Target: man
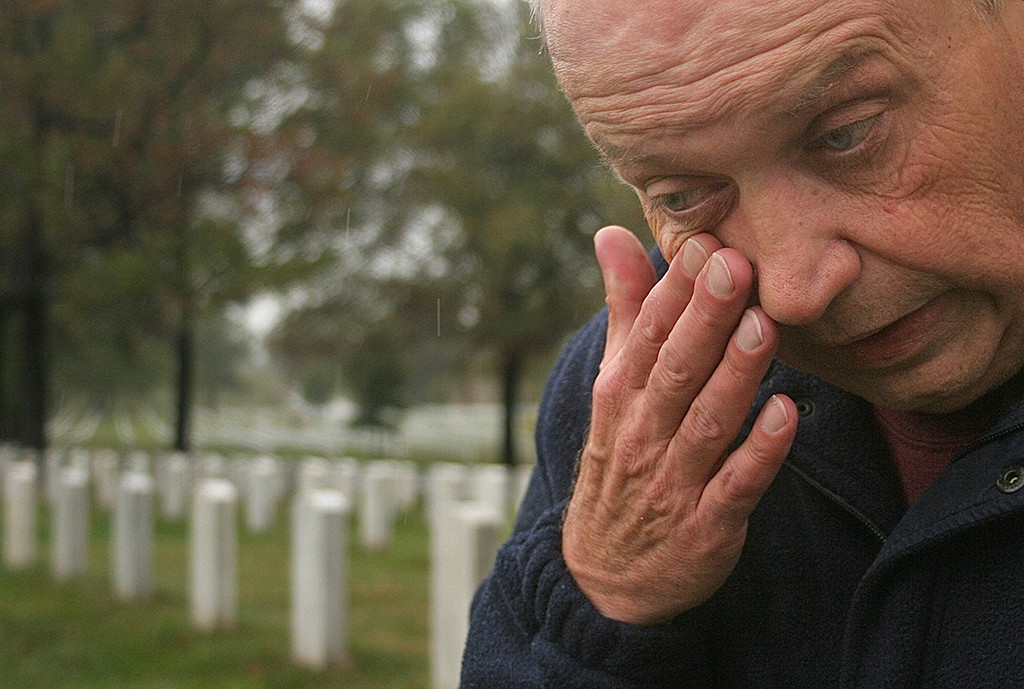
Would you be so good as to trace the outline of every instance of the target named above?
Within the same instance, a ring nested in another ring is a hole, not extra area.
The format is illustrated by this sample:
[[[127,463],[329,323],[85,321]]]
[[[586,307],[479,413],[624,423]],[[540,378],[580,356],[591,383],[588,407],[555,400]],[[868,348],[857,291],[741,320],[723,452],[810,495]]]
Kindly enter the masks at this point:
[[[606,228],[594,239],[609,307],[577,335],[551,376],[538,427],[539,465],[511,538],[477,596],[464,664],[463,687],[1024,687],[1024,393],[1024,123],[1024,0],[936,0],[549,0],[540,8],[555,72],[585,129],[613,169],[639,196],[661,255],[653,267],[636,239],[622,228]]]

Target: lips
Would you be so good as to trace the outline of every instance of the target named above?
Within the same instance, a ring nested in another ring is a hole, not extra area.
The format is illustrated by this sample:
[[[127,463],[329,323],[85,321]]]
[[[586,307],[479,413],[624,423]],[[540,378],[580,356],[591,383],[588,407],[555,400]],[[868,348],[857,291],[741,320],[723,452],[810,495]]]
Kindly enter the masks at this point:
[[[912,359],[934,341],[940,327],[949,328],[955,324],[944,323],[944,316],[949,298],[945,295],[939,295],[901,317],[879,328],[874,329],[825,348],[831,356],[863,368],[884,368]]]

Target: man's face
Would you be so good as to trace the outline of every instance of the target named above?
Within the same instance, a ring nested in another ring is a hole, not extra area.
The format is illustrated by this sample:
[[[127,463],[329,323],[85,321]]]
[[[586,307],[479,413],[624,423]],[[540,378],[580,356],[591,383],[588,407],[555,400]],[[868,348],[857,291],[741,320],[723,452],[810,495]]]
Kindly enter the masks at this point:
[[[555,70],[585,128],[621,178],[636,189],[659,247],[670,261],[688,237],[705,231],[746,255],[756,269],[756,301],[782,328],[779,358],[886,407],[944,412],[964,406],[1014,374],[1024,360],[1024,66],[1024,2],[1011,0],[999,16],[980,19],[960,0],[651,0],[549,0],[545,18]]]

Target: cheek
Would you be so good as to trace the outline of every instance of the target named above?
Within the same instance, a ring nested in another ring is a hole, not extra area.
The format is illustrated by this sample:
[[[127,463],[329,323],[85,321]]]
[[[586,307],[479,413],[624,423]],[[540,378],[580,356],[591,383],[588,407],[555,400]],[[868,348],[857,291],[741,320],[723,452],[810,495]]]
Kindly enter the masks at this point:
[[[675,232],[669,229],[665,229],[666,224],[660,225],[656,222],[648,221],[651,228],[654,239],[666,261],[671,262],[679,251],[686,239],[692,235]]]
[[[1006,273],[1021,274],[1020,258],[1024,253],[1024,228],[1021,221],[1018,197],[992,178],[985,180],[954,174],[933,180],[912,198],[885,201],[886,214],[891,218],[893,239],[890,250],[908,266],[920,271],[945,275],[963,286],[981,288],[992,276]]]
[[[667,262],[671,262],[680,249],[686,237],[672,230],[670,224],[651,211],[650,206],[641,199],[642,210],[656,244]]]
[[[649,203],[641,196],[640,199],[643,213],[654,240],[666,261],[670,263],[681,248],[685,241],[692,233],[681,232],[668,221],[651,210]]]

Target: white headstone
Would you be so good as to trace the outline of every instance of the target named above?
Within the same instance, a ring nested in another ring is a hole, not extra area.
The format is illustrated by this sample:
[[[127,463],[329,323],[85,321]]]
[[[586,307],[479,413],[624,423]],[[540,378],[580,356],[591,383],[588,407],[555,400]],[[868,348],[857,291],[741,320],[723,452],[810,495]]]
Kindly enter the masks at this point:
[[[183,453],[173,453],[163,458],[161,465],[161,475],[159,489],[162,517],[173,522],[184,518],[188,501],[190,482],[190,463],[187,456]]]
[[[351,508],[357,505],[360,499],[358,494],[361,477],[361,466],[358,460],[351,458],[342,458],[331,463],[332,486],[346,497]]]
[[[208,453],[201,456],[198,462],[198,475],[200,479],[215,478],[224,478],[226,473],[225,460],[223,456],[213,453]]]
[[[134,472],[126,472],[122,476],[119,484],[114,517],[114,549],[112,561],[115,596],[123,600],[139,600],[148,598],[152,592],[153,583],[154,533],[154,484],[150,475]]]
[[[45,496],[48,504],[52,504],[57,495],[60,472],[64,465],[65,459],[65,453],[63,449],[55,447],[50,447],[45,450],[43,454],[45,469]]]
[[[71,467],[60,472],[53,514],[52,566],[55,579],[66,580],[85,575],[88,565],[89,525],[89,488],[88,475],[83,469]]]
[[[273,457],[267,457],[268,460],[273,462],[276,468],[275,476],[273,483],[274,487],[275,503],[279,505],[289,497],[295,483],[295,462],[285,462]]]
[[[239,494],[239,499],[244,499],[246,491],[248,490],[249,468],[252,461],[250,458],[242,456],[235,456],[228,460],[225,467],[226,478],[232,482]]]
[[[75,447],[68,451],[67,462],[68,467],[77,469],[88,473],[90,472],[92,453],[87,449],[79,447]]]
[[[102,508],[109,509],[115,504],[119,477],[119,456],[114,450],[103,450],[93,453],[92,463],[95,489],[97,501]]]
[[[431,465],[428,472],[427,487],[427,504],[428,520],[432,525],[441,513],[441,509],[451,501],[469,498],[468,485],[469,473],[466,464],[450,462],[436,462]]]
[[[37,482],[37,472],[35,463],[20,461],[9,464],[5,474],[4,487],[4,555],[6,564],[12,568],[21,568],[29,566],[35,562],[37,550],[38,493]]]
[[[297,480],[296,491],[300,493],[329,488],[331,484],[331,472],[330,463],[323,458],[310,457],[302,461],[299,467]]]
[[[414,507],[420,494],[420,478],[418,466],[414,462],[407,460],[391,460],[391,464],[394,470],[397,481],[397,508],[402,511],[408,511]]]
[[[233,628],[237,618],[237,490],[231,482],[223,479],[206,479],[197,485],[193,500],[191,540],[191,609],[193,622],[198,629],[207,630]]]
[[[427,489],[428,521],[430,536],[430,658],[432,687],[449,686],[454,675],[450,638],[452,628],[458,624],[456,611],[445,596],[450,586],[450,568],[458,552],[458,544],[451,524],[454,505],[467,496],[468,470],[463,463],[435,463],[429,468]]]
[[[264,533],[273,527],[276,519],[277,504],[279,499],[279,470],[277,464],[272,458],[262,457],[256,459],[249,463],[247,480],[248,486],[246,493],[246,523],[249,530],[253,533]]]
[[[379,550],[389,547],[393,540],[393,529],[398,503],[398,479],[393,467],[389,462],[376,461],[367,463],[364,469],[362,498],[359,503],[360,523],[360,540],[363,547],[372,550]]]
[[[443,566],[443,585],[432,590],[432,605],[450,611],[444,626],[433,629],[431,639],[431,677],[433,689],[458,689],[462,659],[467,635],[470,606],[475,590],[492,566],[497,549],[504,519],[492,506],[466,502],[449,503],[448,512],[441,520],[445,533],[440,535],[446,542],[445,548],[450,558]]]
[[[504,516],[508,514],[510,501],[509,492],[509,473],[505,465],[499,464],[478,464],[472,468],[472,501],[490,506]]]
[[[348,662],[347,640],[348,594],[347,572],[348,568],[347,528],[349,503],[337,490],[312,490],[297,494],[293,515],[292,618],[292,655],[295,662],[319,669]]]
[[[151,474],[152,467],[150,455],[142,450],[136,450],[129,453],[126,463],[126,470],[133,473],[144,474]]]

